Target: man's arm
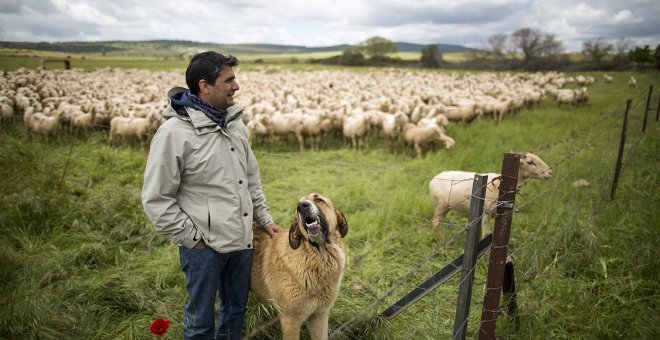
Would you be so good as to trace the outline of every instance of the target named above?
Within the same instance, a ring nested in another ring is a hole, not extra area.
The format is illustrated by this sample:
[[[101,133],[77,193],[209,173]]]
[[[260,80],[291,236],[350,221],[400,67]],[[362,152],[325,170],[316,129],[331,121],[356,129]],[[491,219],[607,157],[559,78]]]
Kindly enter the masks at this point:
[[[144,210],[149,219],[153,222],[158,233],[168,236],[175,243],[192,249],[201,239],[201,234],[195,227],[193,222],[178,204],[176,196],[180,183],[183,166],[183,143],[175,140],[167,126],[158,130],[152,141],[144,175],[144,183],[141,197]]]

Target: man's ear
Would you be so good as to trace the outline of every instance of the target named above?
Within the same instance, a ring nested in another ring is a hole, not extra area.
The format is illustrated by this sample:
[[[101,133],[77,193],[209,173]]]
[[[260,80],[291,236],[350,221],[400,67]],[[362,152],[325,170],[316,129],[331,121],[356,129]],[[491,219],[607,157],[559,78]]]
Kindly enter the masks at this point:
[[[209,86],[208,82],[204,79],[200,79],[198,83],[198,86],[200,94],[205,93],[203,94],[208,94],[209,90]]]

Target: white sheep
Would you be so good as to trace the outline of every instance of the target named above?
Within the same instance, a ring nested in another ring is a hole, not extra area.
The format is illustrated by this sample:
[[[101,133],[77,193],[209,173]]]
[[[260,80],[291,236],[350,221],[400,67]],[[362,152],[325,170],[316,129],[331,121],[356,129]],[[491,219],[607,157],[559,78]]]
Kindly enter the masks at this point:
[[[160,117],[154,113],[150,113],[144,118],[118,117],[113,118],[110,123],[109,144],[112,145],[114,136],[118,136],[122,139],[131,139],[136,138],[142,147],[146,148],[147,144],[146,144],[148,137],[154,133],[158,128],[161,122]]]
[[[467,214],[470,206],[473,182],[475,172],[459,171],[443,171],[436,175],[429,183],[429,192],[434,201],[434,212],[433,223],[435,232],[443,237],[444,233],[441,227],[442,220],[451,209]],[[518,186],[528,179],[548,179],[552,177],[552,169],[534,153],[526,153],[520,160],[520,164],[518,176]],[[496,203],[499,192],[500,174],[496,173],[484,173],[488,176],[482,223],[482,237],[490,232],[490,220],[495,214]]]
[[[78,133],[81,131],[85,134],[89,133],[94,127],[94,123],[95,111],[92,109],[90,113],[85,113],[81,112],[80,114],[74,116],[71,121],[71,127],[72,131]]]
[[[33,132],[34,134],[42,136],[47,136],[56,135],[60,128],[61,122],[59,117],[51,116],[46,116],[43,112],[39,112],[32,114],[29,118],[29,130]]]
[[[393,115],[389,115],[385,116],[382,122],[382,126],[383,134],[385,138],[389,148],[390,152],[394,152],[394,147],[402,132],[405,125],[408,121],[408,117],[403,112],[399,111]]]
[[[628,79],[628,83],[629,87],[635,87],[637,82],[635,77],[634,76],[630,76],[629,81]]]
[[[15,117],[14,116],[14,109],[9,105],[5,103],[1,103],[3,104],[0,104],[0,122],[5,122],[3,121],[9,122],[13,122]]]
[[[406,123],[403,129],[403,139],[407,145],[413,145],[415,149],[417,158],[423,157],[426,152],[433,143],[437,141],[444,144],[447,149],[451,148],[454,144],[454,140],[443,133],[441,128],[434,124],[418,126],[418,125],[411,123]]]
[[[352,115],[345,118],[342,131],[345,138],[351,139],[353,149],[357,150],[362,148],[365,139],[369,130],[369,123],[367,117],[363,114],[359,113]]]

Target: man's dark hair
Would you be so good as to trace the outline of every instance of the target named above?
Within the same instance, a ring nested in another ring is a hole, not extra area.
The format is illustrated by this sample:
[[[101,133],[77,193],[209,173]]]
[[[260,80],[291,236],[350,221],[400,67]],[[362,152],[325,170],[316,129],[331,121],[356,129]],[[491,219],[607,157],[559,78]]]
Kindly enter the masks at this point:
[[[213,51],[208,51],[193,55],[186,70],[186,83],[191,92],[197,96],[199,93],[199,81],[203,79],[209,83],[214,84],[222,69],[238,65],[238,59],[232,55],[226,56]]]

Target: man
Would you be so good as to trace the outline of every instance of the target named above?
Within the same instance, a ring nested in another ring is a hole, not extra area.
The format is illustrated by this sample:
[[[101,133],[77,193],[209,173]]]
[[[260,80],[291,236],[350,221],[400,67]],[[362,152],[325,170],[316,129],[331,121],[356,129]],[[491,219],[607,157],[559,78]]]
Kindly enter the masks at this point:
[[[168,92],[169,104],[162,114],[168,119],[158,130],[153,138],[145,170],[142,197],[143,208],[159,233],[166,235],[179,246],[180,263],[185,276],[189,299],[184,308],[184,339],[212,339],[215,331],[216,339],[241,339],[248,294],[252,255],[252,221],[263,227],[272,236],[281,230],[271,219],[259,177],[258,164],[247,140],[247,130],[241,119],[242,110],[234,105],[233,96],[239,89],[233,69],[238,63],[237,58],[210,51],[194,55],[186,69],[186,82],[189,89],[174,88]],[[220,299],[217,331],[215,327],[215,305],[216,295]]]

